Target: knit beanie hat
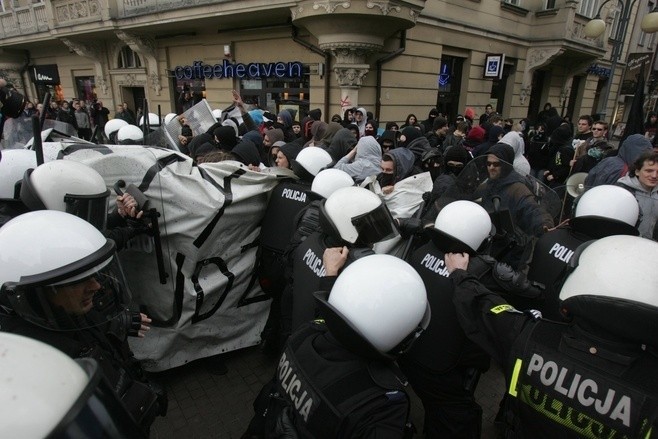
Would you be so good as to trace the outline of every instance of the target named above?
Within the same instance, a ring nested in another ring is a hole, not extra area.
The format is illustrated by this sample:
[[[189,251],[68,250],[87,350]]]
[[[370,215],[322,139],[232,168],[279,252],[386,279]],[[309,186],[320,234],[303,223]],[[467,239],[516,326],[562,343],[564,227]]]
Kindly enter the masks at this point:
[[[446,166],[449,161],[458,162],[465,164],[469,161],[471,157],[469,153],[465,148],[460,145],[451,146],[445,153],[443,159],[444,157],[444,163]]]
[[[465,109],[464,116],[465,118],[471,120],[469,121],[473,121],[475,117],[475,113],[473,109],[469,107]]]
[[[304,146],[294,142],[292,143],[288,143],[280,147],[280,151],[287,159],[289,163],[292,163],[292,160],[296,159],[297,156]]]
[[[495,156],[500,160],[510,164],[514,163],[514,158],[515,156],[513,148],[509,145],[504,143],[497,143],[492,146],[489,149],[486,153],[491,154]]]

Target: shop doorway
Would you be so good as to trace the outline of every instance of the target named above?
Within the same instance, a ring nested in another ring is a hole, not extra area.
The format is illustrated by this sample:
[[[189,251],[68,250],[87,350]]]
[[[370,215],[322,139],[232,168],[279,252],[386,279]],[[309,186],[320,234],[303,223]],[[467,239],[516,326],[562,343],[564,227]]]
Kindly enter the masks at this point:
[[[440,113],[447,117],[449,121],[454,121],[458,113],[460,112],[459,105],[461,82],[464,58],[445,55],[442,57],[438,80],[438,90],[436,107]]]
[[[121,93],[122,101],[116,104],[121,104],[125,101],[128,105],[128,108],[136,115],[142,115],[142,110],[143,102],[146,96],[145,91],[143,87],[121,87]],[[149,112],[154,112],[152,108]]]
[[[536,123],[538,114],[540,110],[540,106],[543,110],[543,105],[541,102],[541,98],[543,91],[546,78],[546,71],[542,70],[537,70],[533,73],[531,87],[531,92],[527,115],[527,118],[534,123]]]

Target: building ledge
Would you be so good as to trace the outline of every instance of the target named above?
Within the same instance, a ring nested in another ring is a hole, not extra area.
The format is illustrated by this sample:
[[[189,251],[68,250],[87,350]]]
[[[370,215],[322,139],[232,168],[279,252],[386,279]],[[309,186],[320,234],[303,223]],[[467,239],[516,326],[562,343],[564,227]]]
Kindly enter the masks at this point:
[[[535,12],[535,16],[539,18],[552,16],[556,16],[559,12],[559,9],[555,8],[551,8],[553,9],[547,9]]]
[[[501,1],[501,9],[512,13],[519,16],[526,16],[529,12],[528,10],[518,6],[514,5],[511,4],[504,1]]]

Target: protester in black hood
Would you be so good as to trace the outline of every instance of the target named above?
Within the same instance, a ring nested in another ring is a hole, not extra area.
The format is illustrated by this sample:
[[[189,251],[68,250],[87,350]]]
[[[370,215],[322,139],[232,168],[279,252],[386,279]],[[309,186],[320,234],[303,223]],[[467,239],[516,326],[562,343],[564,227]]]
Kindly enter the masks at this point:
[[[418,168],[422,168],[422,157],[426,152],[431,151],[431,147],[427,138],[415,127],[407,127],[402,130],[398,147],[402,146],[405,147],[413,152],[416,159],[415,164]]]
[[[378,138],[378,142],[379,142],[382,148],[383,153],[388,152],[393,149],[397,146],[397,138],[396,131],[388,130],[383,132],[381,136]]]
[[[569,176],[571,169],[570,161],[574,158],[574,154],[575,150],[572,146],[573,133],[570,127],[567,123],[563,123],[555,129],[554,129],[550,136],[548,141],[549,145],[550,157],[547,166],[547,170],[543,173],[545,183],[551,187],[556,187],[564,185],[565,181]]]
[[[322,112],[320,108],[318,108],[316,109],[310,110],[308,114],[311,118],[317,121],[321,120],[322,114]]]
[[[504,135],[504,129],[497,125],[492,125],[489,129],[487,135],[487,141],[477,146],[473,151],[473,156],[475,157],[480,156],[486,154],[489,149],[501,139]]]
[[[243,139],[232,149],[231,153],[237,158],[238,162],[239,161],[245,165],[250,166],[259,166],[261,159],[258,148],[256,146],[252,141]]]
[[[435,119],[439,114],[438,110],[435,108],[433,108],[429,111],[428,118],[421,123],[422,127],[423,125],[423,130],[425,133],[429,133],[433,128],[433,123]]]
[[[296,143],[288,143],[280,147],[277,157],[276,163],[278,167],[282,167],[290,169],[292,168],[292,163],[296,158],[299,153],[303,148],[302,146]]]
[[[335,133],[327,150],[331,157],[334,163],[338,161],[343,157],[356,145],[357,141],[352,131],[346,128],[342,128]]]
[[[358,125],[357,125],[353,123],[346,126],[346,128],[352,132],[354,136],[357,141],[361,138]]]

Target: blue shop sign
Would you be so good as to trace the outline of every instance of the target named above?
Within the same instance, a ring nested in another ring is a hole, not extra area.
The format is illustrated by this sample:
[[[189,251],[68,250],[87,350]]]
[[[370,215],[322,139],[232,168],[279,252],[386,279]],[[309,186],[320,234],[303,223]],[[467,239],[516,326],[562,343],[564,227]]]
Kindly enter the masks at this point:
[[[194,61],[192,65],[184,66],[175,66],[174,71],[175,77],[179,80],[201,79],[245,78],[253,79],[266,78],[298,78],[303,76],[303,64],[299,62],[251,63],[247,64],[230,62],[224,59],[223,62],[213,65],[205,64],[201,61]]]

